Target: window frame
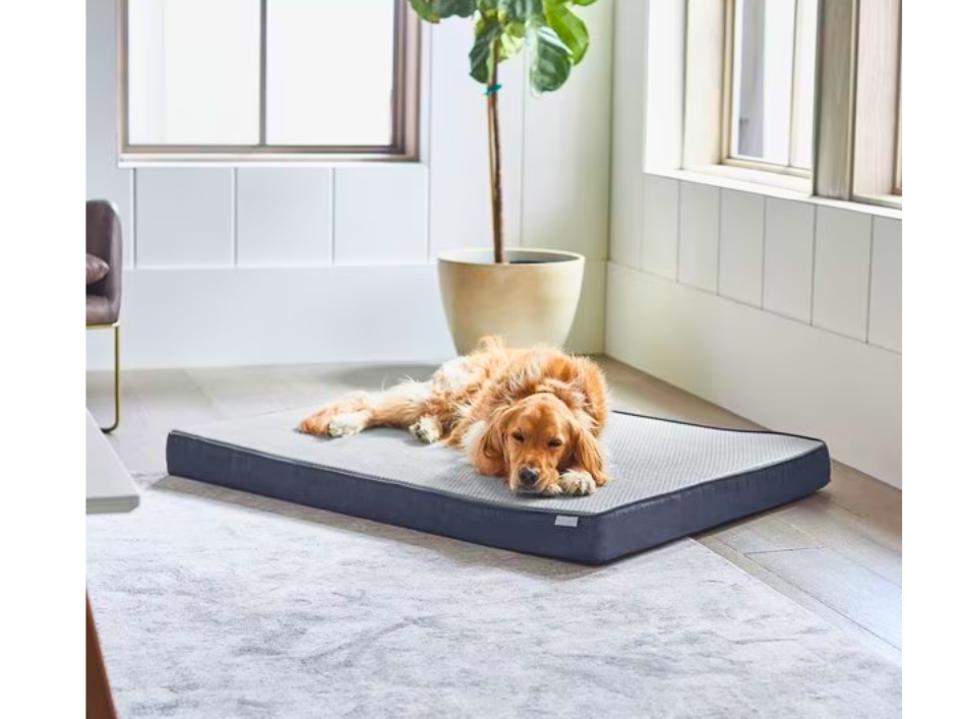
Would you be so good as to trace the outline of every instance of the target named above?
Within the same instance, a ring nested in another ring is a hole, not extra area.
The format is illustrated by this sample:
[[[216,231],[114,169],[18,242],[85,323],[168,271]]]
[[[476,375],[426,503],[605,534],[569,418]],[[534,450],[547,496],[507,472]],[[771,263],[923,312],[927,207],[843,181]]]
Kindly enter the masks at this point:
[[[901,147],[900,123],[901,47],[901,0],[871,0],[868,15],[863,15],[860,0],[820,0],[820,11],[829,13],[830,22],[820,21],[817,57],[817,102],[814,147],[814,193],[823,197],[901,209],[901,193],[896,193]],[[860,72],[860,60],[864,56],[879,68],[886,51],[894,44],[896,52],[894,85],[889,86],[888,76],[863,76]],[[860,144],[870,146],[869,155],[856,154]],[[894,42],[890,42],[889,32],[895,33]],[[881,162],[868,162],[878,158]]]
[[[266,17],[268,0],[260,0],[259,123],[259,143],[246,145],[212,144],[131,144],[129,140],[129,73],[127,64],[129,53],[128,0],[119,0],[117,14],[118,30],[117,85],[118,157],[121,164],[245,163],[310,162],[403,162],[418,161],[420,153],[420,98],[421,24],[405,0],[394,0],[393,89],[391,107],[392,142],[388,145],[279,145],[266,143]]]
[[[901,29],[901,0],[881,0],[886,25],[881,33],[861,24],[860,0],[818,0],[814,84],[811,170],[750,159],[731,157],[733,64],[736,0],[685,0],[683,14],[682,76],[684,84],[680,114],[683,126],[676,165],[667,154],[659,160],[686,172],[789,191],[808,196],[901,210],[901,31],[895,69],[894,92],[889,93],[889,62],[873,77],[858,75],[860,53],[865,49],[870,62],[890,47],[889,22]],[[868,84],[883,87],[882,113],[890,117],[880,136],[883,148],[861,155],[860,160],[875,154],[875,170],[872,190],[864,191],[862,161],[856,178],[855,147],[858,138],[866,147],[877,134],[860,133],[857,124],[869,130],[869,118],[875,116],[873,108],[860,107],[857,119],[857,92],[870,98]],[[873,4],[862,8],[865,19],[873,20]],[[795,106],[790,114],[791,129],[795,129]],[[884,36],[881,47],[872,36]],[[793,61],[793,84],[798,65]],[[798,50],[794,41],[793,55]]]

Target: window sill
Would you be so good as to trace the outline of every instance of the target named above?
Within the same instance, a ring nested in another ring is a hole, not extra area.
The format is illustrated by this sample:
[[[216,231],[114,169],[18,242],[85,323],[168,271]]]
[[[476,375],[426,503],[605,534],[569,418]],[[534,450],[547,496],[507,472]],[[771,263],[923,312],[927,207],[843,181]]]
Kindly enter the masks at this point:
[[[251,154],[245,155],[231,154],[213,155],[127,153],[120,156],[116,165],[122,169],[175,167],[173,168],[226,167],[323,167],[328,168],[358,166],[412,164],[423,164],[421,158],[409,155],[387,154],[326,155],[310,154]]]
[[[855,201],[861,203],[865,203],[901,211],[902,207],[902,199],[901,195],[887,194],[881,194],[879,195],[868,195],[856,196]]]
[[[687,182],[712,185],[720,188],[734,190],[781,199],[804,202],[816,205],[844,209],[871,215],[896,219],[901,219],[902,213],[901,208],[879,205],[872,198],[867,202],[853,202],[819,197],[811,195],[811,184],[808,179],[789,175],[721,165],[711,165],[684,169],[667,170],[662,169],[648,170],[646,174],[674,179]]]

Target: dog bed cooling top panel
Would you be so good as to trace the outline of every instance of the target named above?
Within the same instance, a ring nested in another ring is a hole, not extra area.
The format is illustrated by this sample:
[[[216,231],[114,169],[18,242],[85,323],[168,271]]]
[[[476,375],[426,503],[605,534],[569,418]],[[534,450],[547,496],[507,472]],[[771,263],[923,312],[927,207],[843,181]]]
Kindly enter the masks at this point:
[[[167,449],[168,470],[171,474],[493,546],[583,562],[600,563],[799,498],[829,483],[829,458],[825,445],[818,440],[779,433],[726,430],[613,412],[602,438],[608,457],[609,484],[590,496],[545,498],[512,494],[499,479],[476,475],[463,452],[440,445],[425,446],[403,431],[379,428],[332,441],[295,432],[295,426],[310,410],[297,410],[214,424],[169,434]]]

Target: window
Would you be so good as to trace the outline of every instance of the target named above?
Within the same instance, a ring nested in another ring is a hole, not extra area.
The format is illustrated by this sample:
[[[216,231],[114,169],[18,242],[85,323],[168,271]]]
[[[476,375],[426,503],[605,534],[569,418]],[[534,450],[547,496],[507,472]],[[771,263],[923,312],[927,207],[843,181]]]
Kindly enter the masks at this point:
[[[901,28],[901,0],[688,0],[685,4],[685,91],[683,97],[682,167],[688,170],[721,174],[742,181],[771,184],[830,198],[901,206],[901,110],[900,106]],[[657,50],[656,58],[668,58],[668,51]],[[650,16],[663,23],[662,11]]]
[[[122,0],[120,97],[121,159],[310,159],[319,157],[409,159],[416,155],[418,84],[418,24],[402,0]]]
[[[729,132],[724,162],[772,169],[791,170],[807,176],[812,166],[812,142],[817,0],[778,0],[768,3],[763,0],[736,0],[732,4],[732,21],[729,27],[732,71],[724,89],[729,95],[725,103],[730,115],[726,125]]]

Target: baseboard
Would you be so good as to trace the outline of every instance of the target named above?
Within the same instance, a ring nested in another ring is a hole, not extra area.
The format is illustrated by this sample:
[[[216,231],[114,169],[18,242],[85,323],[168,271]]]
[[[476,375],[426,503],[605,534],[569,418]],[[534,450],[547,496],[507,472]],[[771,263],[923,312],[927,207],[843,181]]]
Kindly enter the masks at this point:
[[[772,429],[825,438],[834,458],[901,489],[901,355],[621,265],[608,264],[606,315],[606,354]]]
[[[131,269],[124,272],[122,318],[122,361],[125,368],[205,367],[326,362],[434,361],[454,354],[441,304],[435,264],[403,265],[255,268],[169,268]],[[568,345],[574,352],[595,353],[603,351],[603,303],[605,299],[605,261],[588,261],[580,308]],[[93,369],[108,369],[112,362],[108,337],[103,333],[88,333],[87,367]]]

